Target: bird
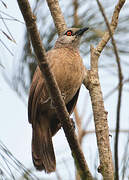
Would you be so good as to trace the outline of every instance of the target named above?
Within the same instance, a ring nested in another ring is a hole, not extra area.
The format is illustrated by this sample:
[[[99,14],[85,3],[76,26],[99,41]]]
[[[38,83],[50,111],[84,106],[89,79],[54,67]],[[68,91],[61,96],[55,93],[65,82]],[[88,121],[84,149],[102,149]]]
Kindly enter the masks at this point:
[[[42,74],[40,70],[39,66],[37,66],[32,81],[29,93],[28,106],[28,120],[30,124],[31,122],[32,128],[32,157],[33,163],[36,169],[40,171],[44,170],[46,173],[50,173],[56,171],[56,160],[52,140],[52,138],[57,132],[61,127],[60,121],[58,118],[46,85],[45,79]],[[49,66],[56,80],[67,109],[70,116],[74,109],[77,102],[78,97],[81,85],[84,79],[85,71],[83,62],[81,57],[79,51],[80,40],[83,34],[90,28],[85,27],[83,28],[67,28],[58,38],[55,43],[54,47],[46,53],[47,61],[48,59]]]

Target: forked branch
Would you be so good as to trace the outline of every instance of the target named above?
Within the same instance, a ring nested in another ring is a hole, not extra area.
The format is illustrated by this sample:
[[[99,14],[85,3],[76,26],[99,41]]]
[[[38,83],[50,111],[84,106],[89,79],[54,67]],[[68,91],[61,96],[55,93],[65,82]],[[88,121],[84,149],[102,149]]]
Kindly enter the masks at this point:
[[[106,16],[103,8],[100,2],[98,1],[100,0],[96,0],[103,17],[104,17],[105,22],[107,26],[109,34],[110,35],[113,47],[114,53],[116,57],[116,62],[118,67],[118,71],[119,85],[118,101],[117,106],[117,113],[116,128],[115,143],[114,155],[115,157],[115,179],[119,180],[119,166],[118,151],[118,144],[119,134],[120,118],[120,111],[121,105],[122,91],[123,87],[122,82],[123,79],[121,65],[120,60],[117,48],[115,40],[113,36],[113,33],[112,33],[110,25]]]
[[[114,178],[113,166],[112,157],[109,140],[109,132],[107,118],[107,112],[105,111],[103,98],[99,80],[98,71],[98,61],[101,53],[104,48],[109,40],[111,36],[114,32],[116,28],[118,23],[118,19],[120,11],[125,1],[126,0],[119,0],[118,4],[116,6],[113,14],[112,19],[110,26],[111,33],[110,31],[105,32],[105,33],[102,38],[102,39],[98,44],[96,48],[95,49],[92,45],[91,48],[91,69],[88,74],[88,78],[84,80],[85,87],[86,86],[89,90],[89,91],[91,98],[92,105],[94,116],[95,127],[97,139],[98,148],[99,152],[100,161],[100,165],[98,169],[98,170],[102,175],[104,179],[109,179],[113,180]]]

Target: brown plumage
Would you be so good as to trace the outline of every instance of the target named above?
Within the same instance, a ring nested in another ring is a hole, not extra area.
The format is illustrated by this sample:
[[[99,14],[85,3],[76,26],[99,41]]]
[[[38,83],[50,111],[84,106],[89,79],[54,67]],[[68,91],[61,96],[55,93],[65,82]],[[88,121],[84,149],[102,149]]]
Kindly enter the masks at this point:
[[[61,127],[60,121],[58,119],[48,93],[46,85],[45,80],[42,75],[39,67],[37,67],[32,82],[30,90],[28,105],[28,117],[29,121],[32,125],[33,130],[32,139],[32,157],[34,165],[37,170],[44,170],[48,173],[55,171],[56,166],[56,162],[54,152],[52,141],[52,137]],[[84,76],[84,68],[81,57],[80,57],[78,48],[81,35],[89,28],[78,29],[76,28],[71,28],[63,33],[57,40],[54,48],[47,53],[47,58],[51,69],[55,77],[59,87],[65,103],[70,115],[72,113],[76,104],[79,92]]]

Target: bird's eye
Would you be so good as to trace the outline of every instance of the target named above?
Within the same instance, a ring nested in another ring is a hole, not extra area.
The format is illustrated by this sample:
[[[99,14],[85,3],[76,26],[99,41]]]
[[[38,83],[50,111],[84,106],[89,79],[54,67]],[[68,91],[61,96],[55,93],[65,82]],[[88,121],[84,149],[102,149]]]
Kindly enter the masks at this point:
[[[70,30],[65,33],[67,36],[72,36],[72,31]]]

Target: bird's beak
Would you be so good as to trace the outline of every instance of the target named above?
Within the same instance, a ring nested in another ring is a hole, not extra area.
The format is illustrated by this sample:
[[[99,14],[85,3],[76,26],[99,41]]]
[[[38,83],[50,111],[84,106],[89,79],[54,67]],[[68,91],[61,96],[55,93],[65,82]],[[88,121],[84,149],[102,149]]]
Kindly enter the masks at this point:
[[[86,27],[83,27],[85,28],[82,28],[75,32],[75,35],[79,36],[84,35],[82,34],[90,28]]]

